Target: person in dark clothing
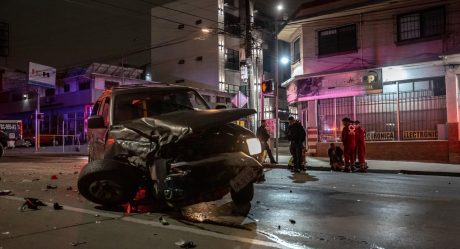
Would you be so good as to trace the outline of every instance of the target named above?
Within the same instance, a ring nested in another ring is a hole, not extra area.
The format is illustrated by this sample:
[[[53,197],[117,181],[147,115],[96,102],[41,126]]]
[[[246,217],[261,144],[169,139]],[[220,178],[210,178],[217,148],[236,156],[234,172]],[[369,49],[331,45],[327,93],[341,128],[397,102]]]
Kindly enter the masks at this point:
[[[337,146],[333,143],[331,143],[330,147],[328,150],[328,154],[330,161],[331,170],[337,171],[341,171],[344,164],[343,157],[343,150],[339,147],[341,146]]]
[[[256,134],[257,138],[260,140],[262,148],[262,150],[266,150],[268,155],[270,159],[270,163],[272,164],[276,164],[277,163],[273,156],[272,152],[269,146],[268,141],[270,137],[270,136],[266,128],[266,121],[264,120],[261,121],[261,125],[262,126],[258,127]]]
[[[300,122],[295,120],[292,116],[288,118],[289,125],[287,135],[287,137],[290,142],[290,150],[293,157],[294,163],[294,171],[299,173],[302,168],[301,163],[302,159],[301,159],[304,146],[303,145],[305,141],[306,137],[306,133],[303,127]]]

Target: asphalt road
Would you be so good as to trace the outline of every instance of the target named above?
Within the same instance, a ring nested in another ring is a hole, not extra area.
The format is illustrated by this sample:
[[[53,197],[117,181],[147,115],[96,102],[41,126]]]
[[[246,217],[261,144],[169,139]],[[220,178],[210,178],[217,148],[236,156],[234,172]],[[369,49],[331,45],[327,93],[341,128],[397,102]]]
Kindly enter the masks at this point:
[[[86,157],[20,156],[7,156],[0,159],[0,190],[11,189],[14,195],[0,197],[0,249],[35,247],[34,248],[179,248],[182,241],[192,241],[199,248],[239,249],[254,248],[401,248],[460,248],[460,178],[393,174],[350,174],[333,172],[313,171],[302,174],[293,174],[283,169],[274,169],[266,171],[266,183],[257,184],[251,211],[247,218],[233,214],[229,196],[216,202],[200,204],[178,211],[156,211],[148,213],[126,215],[120,210],[105,210],[79,196],[76,190],[76,180],[80,169],[85,163]],[[36,197],[50,205],[56,201],[63,205],[65,209],[57,211],[48,206],[36,211],[18,211],[24,197]],[[158,221],[163,216],[170,224],[165,226]],[[48,184],[56,185],[57,189],[47,189]],[[52,175],[58,176],[56,180],[51,179]]]

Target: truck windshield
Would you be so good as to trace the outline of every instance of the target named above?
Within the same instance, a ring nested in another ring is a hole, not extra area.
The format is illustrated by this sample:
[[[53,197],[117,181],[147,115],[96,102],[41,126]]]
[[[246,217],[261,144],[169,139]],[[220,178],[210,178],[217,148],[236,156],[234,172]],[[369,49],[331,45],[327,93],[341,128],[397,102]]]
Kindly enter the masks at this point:
[[[162,91],[133,93],[129,93],[116,96],[113,114],[113,125],[125,121],[137,119],[144,117],[151,117],[182,110],[198,110],[209,109],[209,108],[205,101],[195,91],[187,90],[183,90],[181,91]]]

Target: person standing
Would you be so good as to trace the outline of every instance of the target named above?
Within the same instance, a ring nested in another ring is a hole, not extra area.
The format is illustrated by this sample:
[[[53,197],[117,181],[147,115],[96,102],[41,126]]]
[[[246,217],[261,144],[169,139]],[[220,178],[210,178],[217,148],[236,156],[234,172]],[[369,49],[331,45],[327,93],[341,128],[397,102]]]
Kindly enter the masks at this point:
[[[356,152],[358,159],[360,170],[360,172],[365,173],[367,172],[365,162],[365,129],[360,126],[360,123],[357,119],[355,122],[356,151]]]
[[[270,136],[266,128],[266,121],[264,120],[261,121],[261,126],[257,128],[256,135],[259,140],[260,140],[262,146],[262,150],[266,150],[269,157],[270,161],[271,164],[275,164],[277,163],[273,156],[272,152],[269,146],[268,141],[270,137]]]
[[[292,116],[288,118],[288,120],[289,124],[287,136],[290,142],[290,151],[293,157],[294,163],[294,172],[299,172],[302,168],[301,164],[302,160],[303,150],[304,146],[303,145],[306,139],[306,133],[303,127],[299,121],[296,121]]]
[[[344,127],[342,131],[341,137],[344,148],[345,168],[345,172],[353,172],[354,170],[354,162],[352,161],[355,157],[356,138],[355,129],[352,123],[353,123],[349,118],[345,118],[341,120],[344,126]]]

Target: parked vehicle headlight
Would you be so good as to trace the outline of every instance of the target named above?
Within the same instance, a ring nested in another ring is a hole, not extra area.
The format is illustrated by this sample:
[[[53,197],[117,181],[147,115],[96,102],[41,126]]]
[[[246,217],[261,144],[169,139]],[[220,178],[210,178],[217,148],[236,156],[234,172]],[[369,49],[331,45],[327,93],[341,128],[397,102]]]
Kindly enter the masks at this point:
[[[246,141],[248,148],[249,153],[252,157],[252,155],[260,154],[262,151],[261,144],[259,140],[260,139],[254,138],[249,138],[251,139],[247,139]]]

